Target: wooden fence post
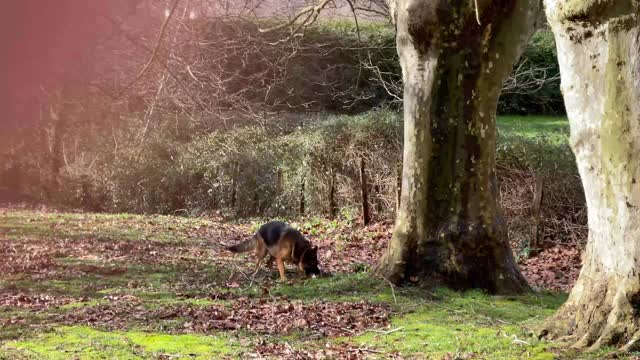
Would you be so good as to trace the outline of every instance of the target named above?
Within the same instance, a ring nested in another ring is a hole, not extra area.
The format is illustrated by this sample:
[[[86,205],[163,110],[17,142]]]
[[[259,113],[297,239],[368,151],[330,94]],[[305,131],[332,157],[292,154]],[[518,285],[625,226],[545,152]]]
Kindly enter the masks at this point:
[[[543,228],[542,219],[542,202],[544,194],[543,189],[543,177],[540,175],[535,175],[535,185],[532,212],[533,221],[531,238],[529,246],[532,251],[537,251],[540,241],[540,237],[542,233]]]
[[[396,169],[396,212],[397,212],[400,206],[401,197],[402,183],[402,164],[401,162],[397,164]]]
[[[232,175],[231,192],[230,201],[231,205],[231,209],[235,210],[236,204],[236,189],[237,187],[236,178],[238,175],[238,166],[237,162],[234,162],[232,166]]]
[[[305,183],[306,179],[303,177],[301,182],[300,195],[299,210],[300,216],[304,216],[305,212]]]
[[[331,219],[335,218],[337,212],[335,200],[335,181],[336,179],[334,170],[331,168],[329,169],[330,173],[329,192],[328,196],[329,216]]]
[[[362,203],[361,203],[363,218],[364,225],[368,225],[371,221],[369,205],[368,198],[368,187],[366,173],[366,162],[364,158],[360,158],[359,163],[361,190],[361,199]]]

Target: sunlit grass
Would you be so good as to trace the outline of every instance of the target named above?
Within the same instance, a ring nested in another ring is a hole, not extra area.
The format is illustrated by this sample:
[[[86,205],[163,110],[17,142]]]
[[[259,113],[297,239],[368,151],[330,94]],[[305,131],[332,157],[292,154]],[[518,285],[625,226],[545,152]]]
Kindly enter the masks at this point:
[[[538,136],[547,136],[559,142],[564,142],[568,141],[569,131],[569,121],[564,117],[540,116],[499,116],[497,120],[498,130],[499,135],[518,135],[528,138],[532,138]]]
[[[83,326],[58,327],[52,332],[41,334],[30,339],[13,341],[4,345],[5,354],[39,359],[63,360],[70,359],[139,359],[156,358],[160,356],[178,359],[212,359],[231,355],[238,352],[239,345],[222,334],[217,336],[189,334],[164,334],[135,331],[123,331],[109,332]]]

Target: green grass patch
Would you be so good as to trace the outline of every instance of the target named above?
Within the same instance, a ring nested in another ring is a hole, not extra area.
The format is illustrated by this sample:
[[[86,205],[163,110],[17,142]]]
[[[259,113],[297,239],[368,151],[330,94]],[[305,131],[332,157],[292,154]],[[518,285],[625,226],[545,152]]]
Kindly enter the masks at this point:
[[[53,332],[40,335],[34,338],[6,343],[3,348],[4,352],[18,351],[18,354],[29,358],[48,359],[52,360],[63,359],[137,359],[156,358],[160,356],[182,359],[207,359],[228,357],[237,352],[241,347],[224,335],[210,336],[189,334],[177,335],[139,332],[135,331],[121,332],[109,332],[82,326],[56,328]]]
[[[8,239],[35,238],[45,238],[86,239],[148,240],[168,242],[194,240],[191,232],[195,229],[212,225],[213,223],[204,219],[157,215],[111,214],[71,213],[50,213],[38,211],[18,210],[0,216],[0,234],[4,234]]]
[[[578,176],[575,158],[569,146],[569,124],[566,118],[537,116],[506,116],[498,118],[497,163],[500,168],[512,168],[533,171],[539,174],[545,174],[550,178],[556,180],[564,180]]]
[[[328,301],[353,301],[366,300],[374,302],[385,302],[394,303],[394,293],[399,303],[407,303],[415,301],[422,297],[429,296],[429,294],[423,291],[412,287],[404,288],[396,288],[392,291],[391,287],[381,279],[375,278],[369,273],[357,273],[355,274],[346,274],[327,278],[323,278],[300,280],[290,284],[281,284],[271,289],[271,294],[275,296],[287,296],[288,298],[306,301],[312,301],[321,299]]]
[[[537,136],[543,135],[547,136],[555,141],[560,143],[568,141],[569,133],[569,123],[566,117],[538,116],[499,116],[497,119],[498,133],[501,135],[518,135],[527,138],[533,138]]]
[[[514,297],[506,297],[492,296],[479,292],[458,293],[442,289],[433,293],[434,299],[418,305],[405,314],[392,319],[390,333],[370,332],[350,340],[368,346],[372,346],[389,351],[397,351],[409,355],[422,355],[428,358],[442,358],[448,354],[463,356],[471,354],[489,359],[516,359],[520,358],[553,359],[554,355],[549,350],[549,344],[537,341],[533,330],[540,322],[553,313],[564,299],[564,296],[544,295],[530,295]]]

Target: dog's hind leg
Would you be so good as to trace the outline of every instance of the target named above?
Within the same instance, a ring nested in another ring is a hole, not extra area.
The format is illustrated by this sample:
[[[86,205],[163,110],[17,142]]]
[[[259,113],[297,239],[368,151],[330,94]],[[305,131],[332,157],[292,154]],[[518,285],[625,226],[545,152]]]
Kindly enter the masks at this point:
[[[271,256],[270,256],[266,263],[267,267],[270,269],[274,268],[273,267],[273,264],[275,260],[275,257]]]
[[[263,241],[260,240],[262,239],[258,239],[255,250],[256,262],[255,271],[254,269],[253,275],[256,275],[262,262],[264,258],[267,254],[267,250],[265,245]]]
[[[254,275],[255,276],[258,272],[263,259],[264,258],[258,258],[256,261],[256,265],[254,271],[252,275]]]
[[[284,282],[285,281],[286,281],[285,269],[284,262],[282,258],[283,257],[278,257],[277,256],[276,261],[280,276],[280,280]]]

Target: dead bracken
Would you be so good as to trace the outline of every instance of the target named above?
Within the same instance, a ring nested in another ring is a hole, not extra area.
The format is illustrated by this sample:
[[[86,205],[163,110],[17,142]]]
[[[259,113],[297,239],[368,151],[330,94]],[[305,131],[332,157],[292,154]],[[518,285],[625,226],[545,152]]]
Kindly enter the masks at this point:
[[[86,300],[85,298],[76,298],[65,296],[59,296],[48,294],[31,294],[19,292],[19,293],[6,292],[0,294],[0,310],[10,308],[28,309],[34,311],[47,309],[51,307],[57,307],[71,303]]]
[[[369,329],[387,326],[391,310],[388,305],[362,301],[356,302],[331,302],[319,301],[308,303],[297,301],[289,301],[283,298],[263,299],[238,298],[227,307],[220,305],[197,306],[187,305],[168,306],[151,309],[138,299],[125,297],[112,300],[107,304],[81,308],[59,316],[57,321],[69,325],[82,324],[96,326],[104,326],[117,329],[136,323],[144,325],[154,324],[160,321],[178,321],[182,324],[177,331],[210,333],[220,330],[236,330],[240,329],[259,334],[286,334],[297,330],[313,337],[322,337],[349,336],[361,333]]]

